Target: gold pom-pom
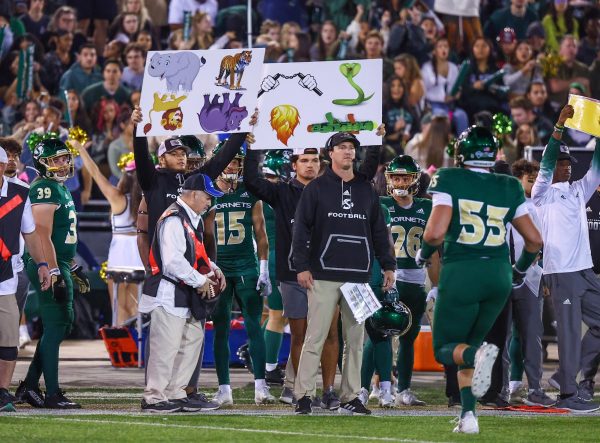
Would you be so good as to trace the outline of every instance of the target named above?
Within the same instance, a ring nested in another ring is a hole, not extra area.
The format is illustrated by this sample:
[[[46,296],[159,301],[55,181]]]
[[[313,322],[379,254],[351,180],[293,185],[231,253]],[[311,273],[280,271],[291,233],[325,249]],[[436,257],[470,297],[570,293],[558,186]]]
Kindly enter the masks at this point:
[[[106,283],[107,281],[107,273],[106,275],[107,267],[107,261],[104,261],[101,265],[101,267],[99,271],[98,272],[101,279]]]
[[[117,164],[118,168],[122,171],[124,171],[125,167],[132,161],[134,160],[134,156],[133,152],[129,152],[129,153],[122,154]]]
[[[553,51],[550,51],[540,58],[540,64],[542,68],[543,77],[546,79],[551,78],[557,76],[559,67],[562,65],[563,61],[560,55]]]
[[[74,156],[80,155],[78,151],[71,142],[71,140],[77,141],[82,146],[86,144],[89,139],[88,135],[80,126],[76,126],[69,129],[67,142],[65,143]]]

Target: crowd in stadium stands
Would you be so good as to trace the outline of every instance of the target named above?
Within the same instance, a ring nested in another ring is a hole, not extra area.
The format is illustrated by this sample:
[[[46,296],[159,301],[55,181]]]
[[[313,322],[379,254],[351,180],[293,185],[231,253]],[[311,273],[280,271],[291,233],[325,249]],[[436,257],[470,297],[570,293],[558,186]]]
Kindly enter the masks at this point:
[[[252,46],[266,48],[265,63],[279,63],[361,59],[383,59],[383,121],[386,131],[374,185],[380,196],[386,193],[384,166],[401,153],[411,155],[430,176],[439,168],[454,165],[446,147],[471,124],[494,128],[502,144],[497,157],[510,167],[525,156],[525,146],[545,146],[552,134],[554,125],[570,94],[600,99],[600,3],[596,0],[463,0],[253,0],[252,5]],[[122,155],[133,151],[134,127],[130,119],[133,110],[139,105],[147,53],[152,50],[233,49],[248,47],[247,0],[1,0],[0,5],[0,136],[14,138],[22,147],[17,176],[30,183],[36,176],[27,140],[31,134],[53,130],[65,141],[70,127],[78,126],[88,133],[91,144],[88,151],[98,169],[86,167],[80,157],[75,161],[76,175],[65,182],[80,212],[92,198],[103,198],[101,190],[93,186],[93,174],[101,174],[116,187],[124,171],[118,164]],[[565,127],[563,141],[569,146],[595,148],[593,136]],[[76,250],[92,271],[100,268],[94,253],[81,241]],[[33,50],[33,71],[30,79],[21,53]],[[200,135],[208,154],[219,140],[213,135]],[[148,137],[148,148],[154,153],[164,138]],[[184,26],[186,12],[192,13],[188,33]],[[137,208],[129,208],[135,221]]]

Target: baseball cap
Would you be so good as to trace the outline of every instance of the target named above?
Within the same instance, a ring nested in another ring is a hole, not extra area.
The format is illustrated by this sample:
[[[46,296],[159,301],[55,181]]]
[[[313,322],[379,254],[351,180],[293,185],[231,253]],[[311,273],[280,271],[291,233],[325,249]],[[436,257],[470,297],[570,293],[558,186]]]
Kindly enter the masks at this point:
[[[499,34],[496,40],[497,40],[498,43],[506,43],[508,44],[513,43],[517,41],[516,34],[513,28],[507,27],[505,27]]]
[[[332,135],[328,140],[326,144],[326,148],[331,150],[333,147],[338,145],[343,142],[348,141],[352,142],[356,148],[360,147],[360,143],[354,134],[347,132],[339,132]]]
[[[568,160],[572,162],[573,163],[578,163],[577,159],[574,157],[570,155],[570,152],[568,146],[564,144],[560,144],[560,151],[557,159],[558,161],[563,160]]]
[[[297,156],[307,154],[319,154],[318,149],[314,148],[294,148],[292,151],[292,155]]]
[[[578,82],[573,82],[569,84],[569,89],[575,89],[579,90],[582,94],[586,94],[586,89],[584,85],[582,83]]]
[[[165,154],[165,153],[173,151],[179,149],[184,149],[188,153],[192,150],[188,147],[182,142],[180,138],[176,137],[171,138],[167,139],[159,145],[157,152],[157,156],[159,157]]]
[[[544,28],[540,22],[532,22],[528,27],[526,33],[526,38],[537,37],[541,38],[545,38],[546,37]]]
[[[217,190],[209,177],[204,174],[199,173],[191,176],[186,179],[183,185],[183,190],[200,191],[206,192],[208,194],[213,197],[220,197],[224,195],[222,191]]]
[[[0,147],[0,163],[8,163],[8,157],[6,151],[3,149],[5,148]]]

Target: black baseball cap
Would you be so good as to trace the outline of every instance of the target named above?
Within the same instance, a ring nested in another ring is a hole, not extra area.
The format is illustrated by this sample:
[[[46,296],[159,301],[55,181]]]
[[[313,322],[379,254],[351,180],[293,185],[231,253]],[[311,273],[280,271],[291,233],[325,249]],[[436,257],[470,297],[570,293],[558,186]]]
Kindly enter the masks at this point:
[[[208,176],[204,174],[199,173],[191,176],[186,179],[183,185],[183,190],[202,191],[213,197],[220,197],[224,195],[224,193],[218,190],[214,185]]]
[[[157,152],[157,156],[159,157],[165,154],[165,153],[173,151],[179,149],[183,149],[189,154],[191,150],[189,147],[185,145],[183,141],[178,137],[173,137],[168,139],[167,139],[159,145]]]
[[[326,148],[331,151],[335,145],[336,146],[343,142],[348,141],[352,142],[356,148],[360,147],[360,143],[354,134],[347,132],[338,132],[330,137],[326,144]]]
[[[568,146],[564,144],[560,144],[560,151],[558,156],[557,161],[564,160],[568,160],[572,162],[570,163],[578,163],[577,159],[569,154],[571,153],[570,152]]]

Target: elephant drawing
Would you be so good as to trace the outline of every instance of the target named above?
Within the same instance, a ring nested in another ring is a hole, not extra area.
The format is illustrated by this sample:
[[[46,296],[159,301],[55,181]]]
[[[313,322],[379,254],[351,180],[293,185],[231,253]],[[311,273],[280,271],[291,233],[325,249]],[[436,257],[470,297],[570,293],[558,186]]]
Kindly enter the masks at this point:
[[[193,83],[200,69],[207,62],[204,57],[198,58],[194,53],[182,51],[182,52],[169,53],[165,54],[157,53],[152,56],[148,68],[148,74],[153,77],[158,77],[166,80],[167,92],[178,93],[180,86],[182,91],[187,92],[192,91]]]
[[[240,129],[241,122],[248,116],[248,112],[245,106],[240,106],[239,102],[242,95],[241,93],[236,93],[233,102],[230,102],[230,93],[224,93],[222,103],[220,103],[220,96],[216,93],[211,102],[209,94],[204,94],[204,104],[198,116],[201,127],[208,133],[217,132],[227,132]]]

